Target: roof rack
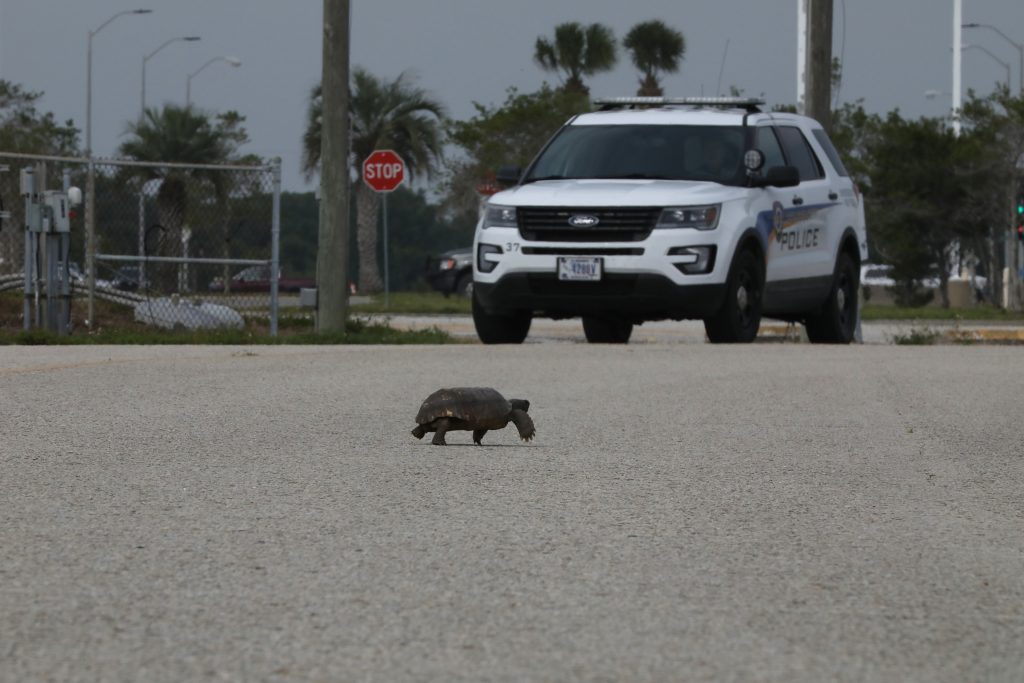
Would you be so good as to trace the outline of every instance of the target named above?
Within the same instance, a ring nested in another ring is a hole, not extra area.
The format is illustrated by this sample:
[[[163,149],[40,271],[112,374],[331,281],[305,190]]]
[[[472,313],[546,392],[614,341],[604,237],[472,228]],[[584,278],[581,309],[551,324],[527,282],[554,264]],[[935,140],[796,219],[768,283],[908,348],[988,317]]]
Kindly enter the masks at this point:
[[[634,108],[654,106],[686,106],[743,108],[749,112],[756,113],[761,111],[760,106],[765,104],[765,100],[758,98],[734,97],[687,97],[634,96],[594,99],[593,104],[603,111],[627,108]]]

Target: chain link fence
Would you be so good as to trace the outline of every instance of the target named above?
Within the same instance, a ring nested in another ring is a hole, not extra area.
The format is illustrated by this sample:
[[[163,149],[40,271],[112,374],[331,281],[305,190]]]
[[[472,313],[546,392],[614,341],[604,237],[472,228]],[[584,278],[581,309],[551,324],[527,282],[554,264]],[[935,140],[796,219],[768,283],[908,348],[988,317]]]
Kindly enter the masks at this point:
[[[162,164],[106,159],[92,161],[94,208],[93,259],[88,252],[89,159],[0,153],[0,166],[9,168],[0,174],[0,200],[10,216],[0,231],[0,289],[18,288],[23,280],[25,254],[24,205],[19,186],[20,168],[34,167],[41,186],[50,189],[83,188],[86,202],[73,215],[69,270],[74,296],[86,298],[91,315],[95,298],[131,308],[131,318],[139,324],[167,329],[229,327],[265,328],[269,334],[276,335],[280,296],[296,298],[298,288],[314,286],[311,280],[292,278],[282,281],[270,275],[279,273],[280,195],[280,162],[257,166]]]

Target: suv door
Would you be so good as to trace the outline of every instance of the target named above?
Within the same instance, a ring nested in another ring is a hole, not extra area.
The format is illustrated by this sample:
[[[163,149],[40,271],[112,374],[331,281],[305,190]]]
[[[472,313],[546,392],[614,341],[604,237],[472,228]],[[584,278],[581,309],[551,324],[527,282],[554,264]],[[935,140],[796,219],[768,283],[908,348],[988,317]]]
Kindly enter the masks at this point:
[[[790,189],[791,195],[785,206],[784,226],[771,247],[779,257],[780,265],[785,264],[785,279],[831,278],[833,267],[831,245],[839,238],[829,234],[833,221],[830,215],[836,205],[837,195],[833,190],[824,168],[800,127],[784,124],[774,126],[788,164],[797,168],[800,176],[800,185]]]

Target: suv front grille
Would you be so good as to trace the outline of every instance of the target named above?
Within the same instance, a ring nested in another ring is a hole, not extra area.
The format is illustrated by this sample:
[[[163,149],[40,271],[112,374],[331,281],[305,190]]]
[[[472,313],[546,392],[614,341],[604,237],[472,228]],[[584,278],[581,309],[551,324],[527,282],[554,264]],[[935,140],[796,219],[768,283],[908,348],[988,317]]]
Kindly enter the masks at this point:
[[[626,208],[615,207],[583,208],[561,207],[520,207],[517,212],[520,235],[525,239],[533,241],[574,242],[632,242],[645,240],[654,227],[662,208],[650,207]],[[595,216],[599,221],[596,225],[588,227],[574,227],[569,224],[570,217],[577,215]]]

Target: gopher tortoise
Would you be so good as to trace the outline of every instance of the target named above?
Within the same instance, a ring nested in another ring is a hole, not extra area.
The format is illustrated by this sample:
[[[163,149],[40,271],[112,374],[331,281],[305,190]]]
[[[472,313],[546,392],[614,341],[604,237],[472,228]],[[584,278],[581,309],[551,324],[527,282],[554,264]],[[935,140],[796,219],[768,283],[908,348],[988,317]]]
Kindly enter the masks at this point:
[[[473,431],[473,442],[479,446],[486,431],[502,429],[510,422],[515,424],[523,441],[530,441],[535,435],[534,425],[528,414],[529,401],[520,399],[506,399],[493,388],[476,387],[443,388],[431,394],[423,403],[416,417],[417,426],[411,432],[419,440],[428,432],[435,432],[432,443],[436,445],[446,445],[445,433],[455,430]]]

